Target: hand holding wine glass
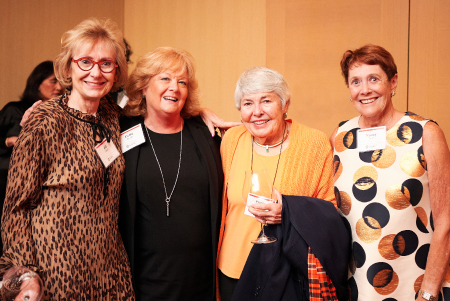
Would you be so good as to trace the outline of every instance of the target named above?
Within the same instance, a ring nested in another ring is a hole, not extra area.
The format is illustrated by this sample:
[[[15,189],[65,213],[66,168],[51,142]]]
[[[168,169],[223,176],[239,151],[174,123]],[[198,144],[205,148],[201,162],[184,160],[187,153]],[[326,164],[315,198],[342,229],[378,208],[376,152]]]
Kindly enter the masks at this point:
[[[270,243],[276,241],[276,238],[267,237],[264,233],[264,226],[267,222],[266,218],[270,217],[274,224],[281,222],[281,204],[277,204],[277,202],[274,198],[274,191],[266,170],[256,170],[252,171],[246,171],[242,193],[243,200],[246,205],[245,214],[255,217],[261,224],[261,233],[257,240],[251,243],[261,244]],[[281,199],[279,192],[275,190],[276,192],[276,199]]]
[[[266,225],[281,224],[282,202],[282,197],[280,192],[273,187],[273,195],[274,203],[262,204],[257,203],[248,208],[248,212],[252,213],[257,221]]]

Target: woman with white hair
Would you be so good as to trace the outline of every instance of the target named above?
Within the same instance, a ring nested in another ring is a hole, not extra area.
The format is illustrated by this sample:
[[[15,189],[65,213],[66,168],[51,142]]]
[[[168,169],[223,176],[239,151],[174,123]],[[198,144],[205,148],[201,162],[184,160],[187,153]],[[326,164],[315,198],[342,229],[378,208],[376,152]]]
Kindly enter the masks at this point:
[[[224,184],[222,221],[219,244],[218,264],[219,272],[219,287],[222,300],[230,300],[237,282],[240,277],[252,246],[251,240],[257,237],[260,230],[260,223],[273,225],[282,223],[282,207],[280,195],[277,203],[255,204],[248,209],[256,218],[243,214],[245,207],[242,197],[243,184],[246,172],[265,169],[273,187],[285,195],[307,196],[321,199],[331,202],[335,205],[333,186],[332,150],[327,137],[324,133],[297,123],[286,118],[290,102],[290,92],[287,84],[278,72],[264,67],[254,67],[245,71],[237,82],[235,96],[236,107],[240,112],[243,125],[227,130],[222,142],[221,153],[225,180]]]

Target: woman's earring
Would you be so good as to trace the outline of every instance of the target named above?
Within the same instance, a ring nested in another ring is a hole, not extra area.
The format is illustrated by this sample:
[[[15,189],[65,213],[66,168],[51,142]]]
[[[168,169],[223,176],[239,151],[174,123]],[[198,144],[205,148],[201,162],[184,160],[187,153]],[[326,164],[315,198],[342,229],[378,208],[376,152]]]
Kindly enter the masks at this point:
[[[391,97],[395,96],[395,90],[391,92]]]
[[[287,119],[287,113],[286,111],[283,115],[284,119]]]
[[[350,102],[352,102],[353,101],[351,97],[350,98]]]
[[[142,94],[142,100],[146,101],[146,97],[145,94]]]
[[[242,117],[240,120],[242,124],[243,122]]]

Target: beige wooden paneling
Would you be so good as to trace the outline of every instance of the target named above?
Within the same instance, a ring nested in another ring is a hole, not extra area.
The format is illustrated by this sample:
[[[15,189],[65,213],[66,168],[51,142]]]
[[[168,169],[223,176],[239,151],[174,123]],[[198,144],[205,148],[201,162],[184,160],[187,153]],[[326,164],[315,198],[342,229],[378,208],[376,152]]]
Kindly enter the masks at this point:
[[[436,120],[444,131],[448,145],[450,141],[450,119],[448,116],[448,111],[449,103],[447,99],[449,95],[449,86],[448,73],[450,69],[450,23],[449,19],[450,13],[450,1],[436,0],[420,1],[422,0],[411,0],[410,68],[409,101],[409,109],[414,112],[423,116]]]
[[[349,49],[354,49],[369,43],[380,45],[390,51],[396,60],[399,76],[399,86],[393,104],[400,110],[406,110],[408,31],[408,0],[383,0],[379,1],[357,0],[334,1],[324,0],[267,0],[267,66],[276,70],[283,74],[292,90],[292,102],[289,111],[289,116],[299,122],[324,131],[328,136],[334,130],[339,122],[358,115],[349,100],[349,94],[340,70],[339,64],[344,52]]]
[[[0,21],[0,71],[0,109],[8,102],[18,100],[25,87],[27,77],[36,65],[45,60],[53,60],[60,50],[60,41],[62,34],[83,20],[90,17],[110,18],[116,22],[121,29],[123,29],[123,22],[124,0],[98,0],[94,1],[84,0],[41,0],[37,1],[21,0],[1,0],[2,15]]]
[[[237,79],[244,70],[252,66],[265,65],[266,52],[265,11],[266,7],[265,0],[175,0],[171,1],[153,0],[130,0],[125,2],[125,37],[129,41],[134,52],[132,60],[160,46],[170,46],[184,49],[190,52],[196,60],[197,66],[197,76],[202,94],[201,100],[203,105],[214,110],[224,119],[238,121],[240,117],[234,106],[234,92]]]

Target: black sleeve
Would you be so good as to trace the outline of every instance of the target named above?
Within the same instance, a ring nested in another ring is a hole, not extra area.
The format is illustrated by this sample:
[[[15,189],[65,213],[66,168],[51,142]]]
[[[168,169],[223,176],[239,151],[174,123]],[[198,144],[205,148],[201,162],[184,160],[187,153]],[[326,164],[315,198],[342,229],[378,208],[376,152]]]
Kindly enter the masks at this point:
[[[7,104],[0,112],[0,155],[3,155],[7,153],[11,152],[11,148],[7,148],[5,142],[8,137],[18,136],[21,130],[20,122],[22,117],[23,113],[19,108],[13,105]]]

